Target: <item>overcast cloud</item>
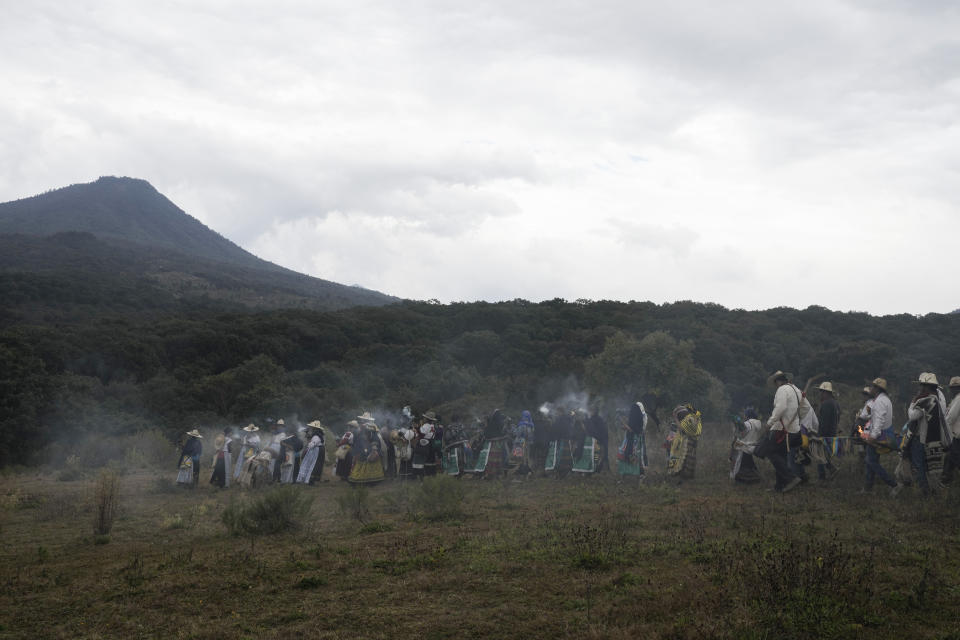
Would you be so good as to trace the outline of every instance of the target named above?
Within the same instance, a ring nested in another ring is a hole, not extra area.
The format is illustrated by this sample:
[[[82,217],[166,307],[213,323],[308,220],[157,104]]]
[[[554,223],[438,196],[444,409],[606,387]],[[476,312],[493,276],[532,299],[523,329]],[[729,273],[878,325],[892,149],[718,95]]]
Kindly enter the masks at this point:
[[[876,313],[947,312],[960,306],[955,280],[960,223],[960,9],[952,2],[646,2],[504,1],[367,2],[199,0],[159,2],[6,0],[0,28],[0,202],[107,175],[142,177],[189,213],[258,256],[312,275],[405,297],[446,301],[569,298],[670,301],[687,298],[746,308],[823,306]]]

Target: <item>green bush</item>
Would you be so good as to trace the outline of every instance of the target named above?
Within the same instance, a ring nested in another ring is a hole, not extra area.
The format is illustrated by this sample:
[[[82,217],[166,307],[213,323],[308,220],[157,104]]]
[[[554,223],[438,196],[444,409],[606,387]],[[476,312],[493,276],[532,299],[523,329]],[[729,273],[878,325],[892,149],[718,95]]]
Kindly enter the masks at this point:
[[[314,497],[291,486],[282,486],[273,489],[252,500],[232,502],[225,510],[221,520],[233,536],[254,536],[274,534],[297,530],[301,527],[309,512]]]
[[[460,480],[450,476],[443,475],[426,478],[416,486],[412,493],[411,500],[412,511],[415,516],[430,521],[454,520],[463,516],[462,506],[464,497],[464,490]]]

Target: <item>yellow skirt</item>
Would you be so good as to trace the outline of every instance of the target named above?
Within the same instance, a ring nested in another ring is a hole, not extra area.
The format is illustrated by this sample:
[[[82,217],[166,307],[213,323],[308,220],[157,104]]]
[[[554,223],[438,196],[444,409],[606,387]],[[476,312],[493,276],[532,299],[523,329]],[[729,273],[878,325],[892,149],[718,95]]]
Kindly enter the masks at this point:
[[[379,460],[372,462],[367,462],[355,461],[348,478],[349,482],[357,484],[375,483],[384,480],[384,474],[381,462]]]

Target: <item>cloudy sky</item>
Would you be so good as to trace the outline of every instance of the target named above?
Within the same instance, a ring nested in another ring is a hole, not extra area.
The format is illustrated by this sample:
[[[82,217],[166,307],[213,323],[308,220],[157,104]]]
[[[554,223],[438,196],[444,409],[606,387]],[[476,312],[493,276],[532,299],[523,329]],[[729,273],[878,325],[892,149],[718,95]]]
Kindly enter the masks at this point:
[[[877,313],[945,312],[959,307],[957,246],[960,241],[960,9],[954,2],[881,0],[700,2],[485,0],[431,2],[191,0],[166,1],[0,0],[0,202],[111,174],[144,178],[191,215],[261,257],[308,274],[406,297],[441,301],[568,298],[670,301],[689,298],[747,309],[815,305]]]

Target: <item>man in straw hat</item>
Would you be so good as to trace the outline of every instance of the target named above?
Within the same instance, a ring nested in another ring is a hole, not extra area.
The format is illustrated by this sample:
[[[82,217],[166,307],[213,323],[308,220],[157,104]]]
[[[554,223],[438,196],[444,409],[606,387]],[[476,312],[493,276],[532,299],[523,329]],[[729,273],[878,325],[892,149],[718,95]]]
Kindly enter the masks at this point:
[[[325,429],[321,421],[314,421],[308,424],[310,438],[306,446],[306,452],[300,467],[296,482],[311,485],[322,478],[323,469],[325,458]]]
[[[948,385],[952,395],[952,399],[947,410],[946,426],[951,438],[951,443],[949,451],[944,461],[943,471],[941,475],[941,486],[945,487],[951,483],[955,471],[960,465],[960,376],[954,376],[950,380]]]
[[[880,463],[878,445],[886,431],[892,427],[893,413],[892,403],[887,393],[887,381],[883,378],[876,378],[871,384],[871,391],[873,398],[868,426],[864,431],[862,437],[866,444],[865,451],[865,483],[862,493],[868,493],[872,491],[875,477],[878,477],[891,488],[891,495],[895,496],[902,489],[902,485],[897,484],[891,477]]]
[[[929,469],[927,457],[929,449],[949,449],[951,445],[951,435],[946,426],[946,402],[934,373],[921,373],[917,381],[919,388],[908,409],[907,415],[909,423],[903,451],[904,456],[909,459],[919,485],[924,495],[928,495],[930,491],[928,475]]]
[[[235,480],[239,481],[242,472],[246,463],[257,455],[260,450],[260,442],[259,429],[255,424],[251,423],[242,429],[243,431],[240,450],[238,456],[235,467],[234,476]]]
[[[199,432],[195,427],[193,430],[185,432],[187,437],[183,445],[178,463],[179,472],[176,483],[190,486],[191,488],[195,488],[198,484],[200,468],[200,460],[202,453],[202,436]]]

